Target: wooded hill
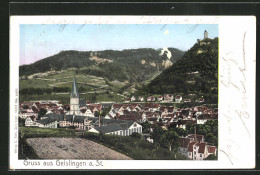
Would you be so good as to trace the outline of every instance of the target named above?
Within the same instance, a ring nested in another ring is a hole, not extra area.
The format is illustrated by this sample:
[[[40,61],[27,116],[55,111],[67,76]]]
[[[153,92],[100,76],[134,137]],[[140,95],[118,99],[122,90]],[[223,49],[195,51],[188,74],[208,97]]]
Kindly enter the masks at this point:
[[[183,55],[183,58],[162,72],[159,76],[154,79],[146,86],[139,90],[138,95],[145,94],[164,94],[168,93],[175,94],[191,94],[189,93],[204,95],[208,102],[217,103],[218,87],[218,38],[213,39],[205,39],[197,43]]]
[[[69,68],[76,68],[75,73],[98,76],[106,78],[111,81],[114,80],[134,82],[141,82],[150,79],[155,75],[159,73],[169,66],[169,61],[173,63],[177,61],[181,58],[184,53],[183,51],[173,48],[168,48],[172,55],[170,60],[166,56],[166,52],[162,55],[160,55],[161,49],[156,50],[149,48],[143,48],[139,49],[133,49],[118,51],[114,50],[94,51],[63,51],[55,55],[46,58],[29,65],[20,66],[20,76],[27,76],[32,74],[54,70],[56,71],[65,70]]]

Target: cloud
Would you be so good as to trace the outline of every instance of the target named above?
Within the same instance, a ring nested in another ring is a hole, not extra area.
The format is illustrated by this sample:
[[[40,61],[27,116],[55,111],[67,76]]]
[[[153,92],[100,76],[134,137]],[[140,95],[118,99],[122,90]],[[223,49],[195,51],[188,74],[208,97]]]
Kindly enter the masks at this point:
[[[169,30],[167,30],[169,29],[165,30],[164,35],[165,35],[169,34]]]

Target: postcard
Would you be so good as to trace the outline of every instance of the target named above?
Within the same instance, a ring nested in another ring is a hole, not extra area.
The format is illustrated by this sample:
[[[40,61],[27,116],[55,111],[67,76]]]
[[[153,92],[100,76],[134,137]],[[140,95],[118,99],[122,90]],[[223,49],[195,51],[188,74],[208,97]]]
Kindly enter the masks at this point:
[[[9,170],[39,170],[44,169],[67,170],[120,169],[124,170],[175,169],[251,169],[255,167],[255,106],[256,62],[256,18],[252,16],[10,16],[10,116]]]

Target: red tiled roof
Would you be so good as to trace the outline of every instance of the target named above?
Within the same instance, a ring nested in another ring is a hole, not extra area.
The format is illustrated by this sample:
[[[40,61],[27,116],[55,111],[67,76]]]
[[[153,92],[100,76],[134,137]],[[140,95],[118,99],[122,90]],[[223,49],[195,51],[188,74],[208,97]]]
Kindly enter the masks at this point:
[[[151,118],[147,118],[148,121],[157,121],[157,118],[153,118],[155,117]]]
[[[154,108],[158,108],[159,106],[159,104],[157,103],[147,103],[143,106],[145,107]]]
[[[203,141],[203,137],[205,136],[201,135],[196,135],[197,140],[198,142],[202,142]],[[190,134],[186,137],[195,139],[195,134]]]
[[[132,112],[126,115],[120,115],[116,118],[118,119],[123,120],[128,120],[137,121],[142,119],[141,115],[137,115],[139,114]]]
[[[122,108],[120,107],[124,105],[120,104],[113,104],[113,108]]]
[[[204,154],[205,152],[205,148],[207,145],[207,143],[204,142],[198,143],[195,145],[199,147],[198,152],[199,153],[200,153]]]
[[[190,138],[185,138],[181,137],[180,140],[181,147],[186,148],[187,148],[188,145],[191,140]]]
[[[197,143],[196,141],[191,141],[193,142],[188,143],[188,152],[193,152],[193,145]]]
[[[215,146],[211,146],[207,145],[208,151],[210,153],[214,154],[216,150],[216,147]]]
[[[160,109],[160,111],[164,111],[166,108],[168,112],[173,112],[174,108],[175,107],[169,107],[161,106]]]

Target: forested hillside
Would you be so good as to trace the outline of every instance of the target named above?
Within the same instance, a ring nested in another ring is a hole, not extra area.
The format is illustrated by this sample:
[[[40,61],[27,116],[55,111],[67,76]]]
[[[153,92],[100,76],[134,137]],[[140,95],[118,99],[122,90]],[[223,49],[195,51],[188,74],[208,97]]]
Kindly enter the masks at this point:
[[[113,50],[97,51],[63,51],[57,54],[41,60],[29,65],[20,66],[20,76],[27,76],[32,74],[54,70],[56,71],[65,70],[69,68],[76,68],[76,73],[80,73],[88,75],[92,75],[106,78],[111,81],[114,80],[134,82],[139,82],[144,81],[151,78],[181,58],[184,52],[174,48],[167,48],[171,53],[171,57],[170,59],[166,57],[167,51],[161,56],[161,49],[156,50],[149,48],[143,48],[141,49],[133,49],[118,51]]]
[[[159,76],[154,79],[146,86],[141,89],[138,93],[141,94],[163,94],[168,93],[179,94],[188,94],[192,93],[197,94],[201,94],[208,98],[208,102],[217,102],[218,86],[218,38],[213,39],[206,39],[201,41],[197,43],[189,50],[184,54],[182,59],[181,59],[170,67],[162,72]]]

